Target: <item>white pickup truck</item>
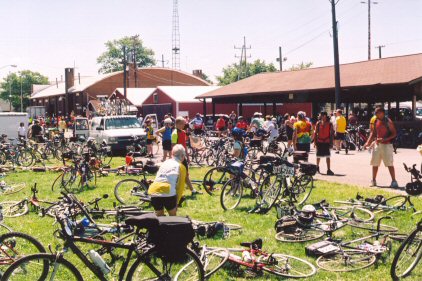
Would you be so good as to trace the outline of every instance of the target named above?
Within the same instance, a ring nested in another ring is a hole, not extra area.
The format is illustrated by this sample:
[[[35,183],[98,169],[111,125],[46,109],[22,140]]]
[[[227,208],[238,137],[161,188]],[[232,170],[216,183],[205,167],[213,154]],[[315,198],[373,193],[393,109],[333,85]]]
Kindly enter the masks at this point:
[[[82,135],[86,137],[92,137],[96,139],[97,143],[104,141],[110,146],[113,152],[118,151],[124,151],[128,145],[132,145],[132,136],[137,136],[146,137],[143,121],[141,125],[136,116],[132,115],[119,115],[117,116],[106,116],[94,117],[90,120],[82,117],[78,117],[75,119],[75,123],[73,131],[73,137],[78,137]],[[144,122],[148,117],[151,121],[156,130],[158,122],[156,114],[150,114],[144,117]]]

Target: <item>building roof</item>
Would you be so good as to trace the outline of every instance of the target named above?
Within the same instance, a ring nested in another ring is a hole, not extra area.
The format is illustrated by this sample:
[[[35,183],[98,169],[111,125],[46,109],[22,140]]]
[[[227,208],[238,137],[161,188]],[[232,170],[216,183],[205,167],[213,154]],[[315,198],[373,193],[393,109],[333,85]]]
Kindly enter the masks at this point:
[[[160,86],[156,89],[161,91],[172,99],[177,102],[199,102],[196,98],[196,97],[218,89],[222,87],[219,86]]]
[[[261,73],[228,85],[216,90],[196,96],[199,98],[212,98],[244,96],[251,96],[257,94],[274,94],[331,89],[335,88],[334,73],[334,66],[327,66],[295,71],[288,71],[269,73]],[[416,54],[344,64],[340,65],[341,88],[383,85],[406,84],[411,84],[418,81],[422,78],[422,54]]]
[[[182,86],[197,85],[209,85],[208,82],[196,76],[182,71],[167,68],[151,67],[143,68],[138,69],[138,74],[146,80],[153,81],[155,85],[178,85]],[[112,72],[112,73],[93,76],[80,76],[80,83],[78,76],[74,79],[74,86],[68,89],[70,93],[82,92],[105,79],[116,75],[120,75],[123,71]],[[49,86],[41,87],[34,85],[34,91],[31,96],[31,99],[35,99],[56,96],[65,94],[65,81],[55,83]],[[177,77],[187,77],[190,82],[179,82]],[[174,76],[174,80],[170,78]]]
[[[138,107],[142,106],[142,105],[149,96],[154,92],[155,92],[156,88],[127,88],[127,100],[133,105]],[[123,96],[124,92],[124,88],[117,88],[114,92],[113,94],[117,92],[121,95]]]

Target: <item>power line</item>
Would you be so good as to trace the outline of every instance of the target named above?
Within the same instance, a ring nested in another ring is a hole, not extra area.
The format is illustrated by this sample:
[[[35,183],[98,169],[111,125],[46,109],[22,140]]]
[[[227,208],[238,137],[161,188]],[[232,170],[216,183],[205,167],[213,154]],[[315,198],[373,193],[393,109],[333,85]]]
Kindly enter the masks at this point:
[[[242,47],[238,47],[234,46],[234,49],[237,50],[241,50],[241,55],[239,56],[235,55],[235,58],[240,58],[239,66],[238,71],[238,76],[237,80],[240,80],[248,76],[247,58],[251,58],[251,54],[247,55],[247,50],[250,50],[252,46],[246,47],[246,38],[244,35],[243,40],[244,38]]]

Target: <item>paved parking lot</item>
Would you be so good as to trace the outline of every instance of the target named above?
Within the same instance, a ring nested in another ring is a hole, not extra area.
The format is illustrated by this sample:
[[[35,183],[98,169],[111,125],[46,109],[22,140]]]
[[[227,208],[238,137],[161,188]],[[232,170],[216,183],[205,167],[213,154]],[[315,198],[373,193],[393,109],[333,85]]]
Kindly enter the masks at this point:
[[[372,176],[372,168],[369,163],[370,163],[371,156],[368,151],[351,151],[346,155],[344,151],[339,154],[332,153],[331,161],[332,163],[332,169],[335,174],[334,176],[329,176],[325,175],[326,171],[326,164],[324,159],[321,160],[320,169],[323,174],[318,174],[316,178],[334,182],[356,185],[369,187]],[[399,148],[394,156],[394,164],[396,171],[396,177],[400,187],[404,187],[410,180],[410,174],[404,170],[403,163],[405,163],[409,166],[416,164],[419,170],[422,158],[420,154],[414,149],[403,149]],[[377,185],[382,188],[390,187],[391,179],[388,170],[383,164],[381,164],[377,178]],[[313,163],[317,163],[314,149],[310,156],[309,161]]]

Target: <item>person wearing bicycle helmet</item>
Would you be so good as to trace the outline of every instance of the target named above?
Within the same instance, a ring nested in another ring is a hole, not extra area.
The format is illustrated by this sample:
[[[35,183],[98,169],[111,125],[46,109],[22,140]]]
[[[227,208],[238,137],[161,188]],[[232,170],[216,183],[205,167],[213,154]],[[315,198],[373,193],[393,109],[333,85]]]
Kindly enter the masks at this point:
[[[243,138],[244,132],[243,130],[237,127],[234,127],[232,131],[232,136],[234,140],[233,151],[233,157],[241,161],[244,161],[246,157],[247,154],[245,150],[246,150]]]

